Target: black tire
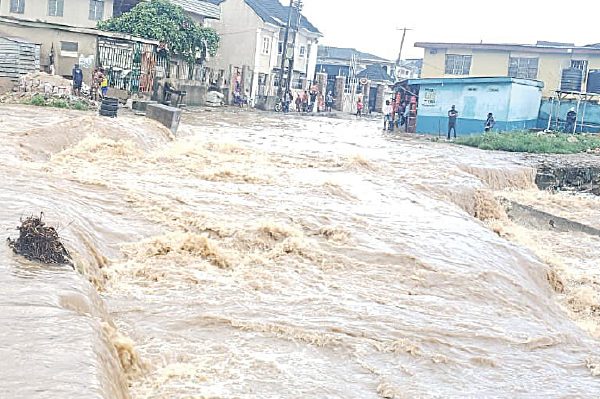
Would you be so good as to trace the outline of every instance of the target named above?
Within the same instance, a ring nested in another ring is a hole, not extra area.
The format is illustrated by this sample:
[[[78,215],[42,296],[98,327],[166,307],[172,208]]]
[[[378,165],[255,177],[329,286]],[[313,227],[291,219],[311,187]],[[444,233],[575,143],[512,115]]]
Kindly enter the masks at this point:
[[[112,112],[101,110],[100,110],[99,114],[100,116],[111,117],[116,117],[117,115],[117,113],[116,112]]]
[[[278,103],[277,103],[274,108],[275,112],[281,112],[282,110],[282,104]]]
[[[113,104],[117,105],[118,103],[118,99],[114,98],[106,98],[102,99],[102,104]]]
[[[118,106],[116,105],[108,105],[102,104],[100,108],[101,110],[109,112],[114,112],[118,110]]]

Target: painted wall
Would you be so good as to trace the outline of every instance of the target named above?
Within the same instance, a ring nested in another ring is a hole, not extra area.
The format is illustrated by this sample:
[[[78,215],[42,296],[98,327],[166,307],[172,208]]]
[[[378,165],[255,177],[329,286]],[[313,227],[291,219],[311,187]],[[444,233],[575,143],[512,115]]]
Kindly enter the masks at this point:
[[[231,64],[240,67],[244,65],[254,66],[255,62],[256,52],[262,50],[256,46],[263,43],[259,43],[262,33],[262,21],[245,2],[244,0],[227,0],[221,4],[221,20],[217,21],[213,20],[206,22],[215,29],[221,38],[220,46],[216,56],[211,58],[208,62],[208,66],[214,69],[228,71]]]
[[[85,82],[90,85],[93,67],[95,66],[97,36],[93,35],[62,31],[54,29],[46,28],[25,27],[0,23],[0,35],[23,37],[32,42],[41,44],[41,52],[40,61],[42,68],[49,66],[49,52],[54,45],[56,74],[64,76],[71,76],[72,69],[75,63],[80,63],[83,69]],[[62,41],[74,42],[78,43],[78,53],[65,55],[60,50]]]
[[[89,20],[89,14],[90,0],[64,0],[63,16],[48,16],[48,0],[25,0],[24,14],[10,13],[10,0],[0,0],[0,16],[7,16],[32,20],[39,20],[45,22],[56,23],[79,27],[95,27],[98,21]],[[112,17],[113,9],[113,0],[104,0],[104,10],[103,19],[108,19]]]
[[[491,51],[480,51],[474,50],[472,54],[471,76],[475,76],[486,77],[507,76],[509,63],[509,52]]]
[[[508,51],[480,51],[466,48],[462,49],[424,49],[424,63],[421,78],[458,77],[457,75],[445,75],[445,66],[446,54],[453,54],[472,55],[472,64],[469,76],[476,77],[508,76],[508,65],[510,56],[539,58],[537,80],[544,82],[543,97],[552,97],[560,85],[561,73],[563,69],[570,66],[571,60],[587,60],[589,64],[589,69],[600,69],[600,55],[570,53],[566,52],[561,53],[514,52]]]
[[[541,96],[540,88],[507,83],[482,83],[476,84],[423,85],[420,87],[417,123],[417,132],[431,134],[447,134],[448,120],[447,113],[454,104],[459,114],[457,125],[457,134],[463,135],[483,132],[485,121],[489,112],[494,114],[496,121],[496,130],[505,131],[531,128],[536,127]],[[512,96],[520,98],[511,104]]]
[[[508,108],[508,116],[507,121],[517,122],[518,121],[529,121],[533,119],[535,115],[539,114],[542,95],[542,89],[536,87],[512,83]]]

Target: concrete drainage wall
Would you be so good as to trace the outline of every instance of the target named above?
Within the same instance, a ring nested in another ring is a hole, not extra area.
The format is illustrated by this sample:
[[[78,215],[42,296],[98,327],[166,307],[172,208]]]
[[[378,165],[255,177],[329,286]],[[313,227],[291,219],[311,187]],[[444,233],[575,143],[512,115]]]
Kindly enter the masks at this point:
[[[600,195],[600,161],[593,165],[573,165],[557,163],[542,163],[538,168],[535,182],[539,189],[544,190],[551,190],[558,191],[558,190],[583,192]]]

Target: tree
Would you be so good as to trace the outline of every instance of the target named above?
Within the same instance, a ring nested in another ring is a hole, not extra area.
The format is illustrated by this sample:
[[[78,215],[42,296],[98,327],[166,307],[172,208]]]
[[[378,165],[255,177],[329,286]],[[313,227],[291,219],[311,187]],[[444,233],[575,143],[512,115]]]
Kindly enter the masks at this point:
[[[207,53],[214,57],[218,49],[220,38],[214,29],[201,26],[188,16],[182,7],[174,4],[167,0],[150,0],[141,2],[128,12],[114,18],[98,22],[98,29],[108,31],[125,33],[144,38],[158,41],[166,44],[169,51],[179,55],[191,63],[199,58],[204,59]]]

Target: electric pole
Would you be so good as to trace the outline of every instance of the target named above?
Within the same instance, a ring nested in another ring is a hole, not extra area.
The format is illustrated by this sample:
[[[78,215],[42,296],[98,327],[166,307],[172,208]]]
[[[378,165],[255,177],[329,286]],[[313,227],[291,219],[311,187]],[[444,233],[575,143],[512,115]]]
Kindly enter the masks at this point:
[[[403,31],[403,33],[401,41],[400,48],[397,61],[397,66],[399,66],[401,65],[402,55],[404,45],[407,31],[409,31],[413,30],[405,27],[403,28],[399,28],[396,30]]]
[[[287,56],[287,50],[289,37],[289,33],[291,24],[292,16],[293,4],[293,0],[290,0],[289,11],[287,23],[285,32],[283,45],[281,57],[281,63],[280,67],[279,78],[278,97],[282,98],[283,92],[283,77],[284,75]]]
[[[300,24],[302,15],[301,14],[302,9],[303,5],[303,0],[295,0],[294,5],[295,10],[296,8],[297,15],[296,26],[293,40],[292,45],[292,49],[293,49],[291,58],[289,62],[289,67],[288,78],[286,88],[288,92],[291,87],[291,83],[293,76],[293,72],[295,57],[295,49],[297,38],[299,34]]]

